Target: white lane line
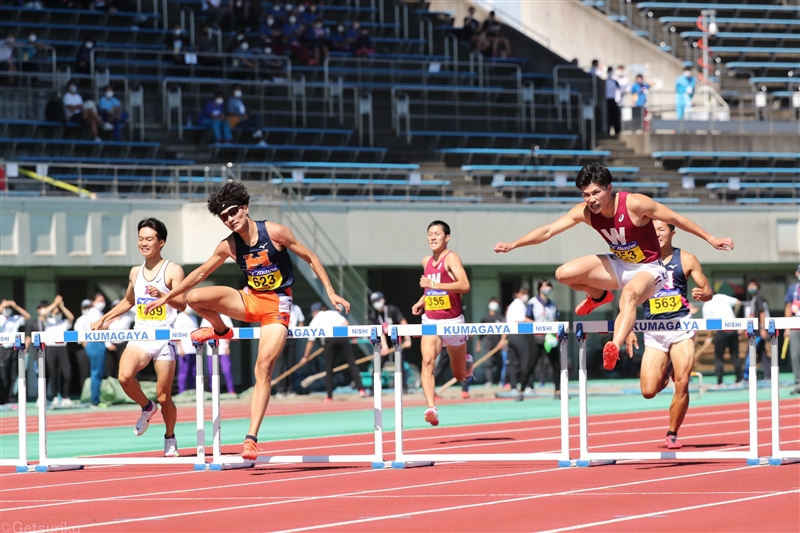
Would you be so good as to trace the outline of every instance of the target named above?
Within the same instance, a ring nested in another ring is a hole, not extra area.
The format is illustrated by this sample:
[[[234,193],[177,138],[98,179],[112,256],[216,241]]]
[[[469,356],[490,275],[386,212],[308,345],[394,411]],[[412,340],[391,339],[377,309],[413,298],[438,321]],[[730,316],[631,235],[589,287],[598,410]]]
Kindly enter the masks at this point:
[[[18,491],[43,489],[58,488],[80,485],[86,485],[98,483],[129,481],[137,481],[147,479],[171,476],[191,474],[198,474],[193,471],[187,471],[185,472],[174,472],[163,474],[157,474],[108,479],[82,481],[65,483],[23,487],[9,488],[0,489],[0,492],[6,493]]]
[[[720,506],[767,498],[792,494],[800,494],[800,489],[795,489],[787,491],[771,493],[736,499],[684,507],[667,509],[660,511],[617,518],[609,520],[580,524],[571,526],[547,530],[541,530],[536,533],[556,533],[600,526],[663,515],[668,517],[675,513]]]

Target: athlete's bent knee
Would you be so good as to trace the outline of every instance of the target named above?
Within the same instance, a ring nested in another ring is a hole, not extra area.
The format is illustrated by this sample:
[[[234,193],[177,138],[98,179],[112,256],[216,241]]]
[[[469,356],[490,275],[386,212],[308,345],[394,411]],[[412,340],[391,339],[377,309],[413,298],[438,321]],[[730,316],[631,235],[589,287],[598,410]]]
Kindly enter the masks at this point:
[[[118,380],[121,386],[124,388],[131,386],[132,386],[135,379],[134,376],[120,373],[118,376]]]
[[[558,267],[555,273],[555,278],[556,276],[557,281],[563,284],[568,284],[572,279],[574,275],[569,268],[563,265]]]
[[[656,396],[657,392],[655,389],[650,389],[642,388],[642,396],[646,399],[652,399]]]

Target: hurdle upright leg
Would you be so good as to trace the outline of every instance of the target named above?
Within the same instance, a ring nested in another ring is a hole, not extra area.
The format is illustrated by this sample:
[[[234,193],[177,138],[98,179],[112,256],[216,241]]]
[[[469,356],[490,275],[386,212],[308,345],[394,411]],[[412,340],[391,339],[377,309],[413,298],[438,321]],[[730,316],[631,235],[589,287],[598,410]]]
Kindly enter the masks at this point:
[[[562,457],[558,462],[559,467],[569,467],[575,464],[570,458],[570,441],[569,418],[569,394],[568,343],[568,337],[565,331],[560,340],[560,361],[561,365],[560,378],[560,387],[561,395],[560,400],[561,422],[561,453]]]
[[[768,464],[775,466],[800,462],[800,453],[782,451],[780,440],[780,395],[778,330],[775,319],[770,319],[768,330],[771,342],[771,437],[772,441],[771,446],[771,455],[768,461]],[[793,320],[791,318],[782,320]],[[788,342],[787,338],[784,342]]]
[[[746,461],[747,465],[755,466],[767,462],[760,459],[758,453],[758,420],[757,397],[757,371],[758,357],[756,351],[756,341],[758,337],[758,325],[756,320],[755,328],[752,321],[747,324],[747,332],[749,344],[748,348],[749,352],[748,384],[749,394],[749,452]]]
[[[403,424],[403,365],[404,363],[401,344],[402,344],[401,337],[397,331],[397,327],[393,327],[391,331],[391,337],[395,350],[394,391],[395,427],[395,457],[391,464],[393,469],[400,469],[411,467],[433,466],[434,462],[407,462],[405,458],[403,442],[403,435],[404,431]]]
[[[27,396],[27,382],[25,372],[25,349],[23,336],[19,332],[12,335],[2,334],[2,343],[5,344],[13,340],[13,350],[17,357],[18,372],[17,383],[18,390],[17,394],[18,410],[18,452],[16,458],[6,458],[0,459],[0,466],[11,466],[15,467],[16,472],[23,473],[31,471],[33,467],[29,467],[27,457],[27,414],[26,410]]]
[[[195,346],[196,352],[195,354],[196,364],[195,389],[196,393],[196,420],[197,460],[194,466],[195,471],[203,471],[207,469],[205,458],[204,403],[204,366],[203,345],[199,347]]]

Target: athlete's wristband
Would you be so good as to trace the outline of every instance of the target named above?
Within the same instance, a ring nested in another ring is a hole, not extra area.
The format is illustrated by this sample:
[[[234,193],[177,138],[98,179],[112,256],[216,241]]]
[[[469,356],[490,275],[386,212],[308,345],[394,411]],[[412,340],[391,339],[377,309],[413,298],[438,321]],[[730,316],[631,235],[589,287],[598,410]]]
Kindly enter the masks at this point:
[[[431,282],[431,289],[435,289],[435,283],[432,279]]]

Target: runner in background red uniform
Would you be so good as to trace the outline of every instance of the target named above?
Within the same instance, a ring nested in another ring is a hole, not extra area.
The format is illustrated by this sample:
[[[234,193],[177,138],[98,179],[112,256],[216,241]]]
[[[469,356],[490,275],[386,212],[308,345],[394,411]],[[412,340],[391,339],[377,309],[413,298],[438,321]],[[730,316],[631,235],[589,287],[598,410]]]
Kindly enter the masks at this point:
[[[470,284],[458,254],[447,249],[450,238],[450,227],[444,222],[436,220],[428,226],[428,243],[433,254],[422,259],[424,273],[420,280],[420,287],[425,289],[424,294],[412,308],[413,315],[422,315],[422,324],[433,324],[438,323],[457,324],[464,323],[462,308],[461,295],[469,292]],[[438,412],[435,406],[435,385],[434,370],[436,357],[445,346],[449,355],[453,375],[459,382],[470,377],[472,368],[472,359],[467,353],[467,335],[441,337],[437,336],[423,336],[421,340],[422,361],[421,376],[421,383],[428,407],[424,414],[425,420],[434,426],[439,425]]]
[[[604,366],[608,371],[614,368],[619,357],[619,351],[633,328],[636,318],[636,306],[641,304],[661,289],[665,278],[665,270],[660,258],[660,248],[652,220],[657,219],[697,236],[719,250],[733,250],[733,241],[729,238],[715,238],[691,221],[645,195],[622,192],[618,194],[612,190],[612,176],[608,168],[596,163],[583,167],[576,177],[576,186],[582,191],[584,203],[576,205],[566,215],[551,223],[534,230],[512,243],[499,242],[494,249],[496,253],[504,253],[523,246],[540,244],[582,222],[595,228],[609,245],[611,253],[586,256],[567,262],[556,270],[556,278],[576,291],[585,291],[588,297],[575,308],[576,315],[587,315],[600,306],[613,300],[612,290],[622,290],[619,306],[620,310],[615,322],[613,338],[603,349]]]

